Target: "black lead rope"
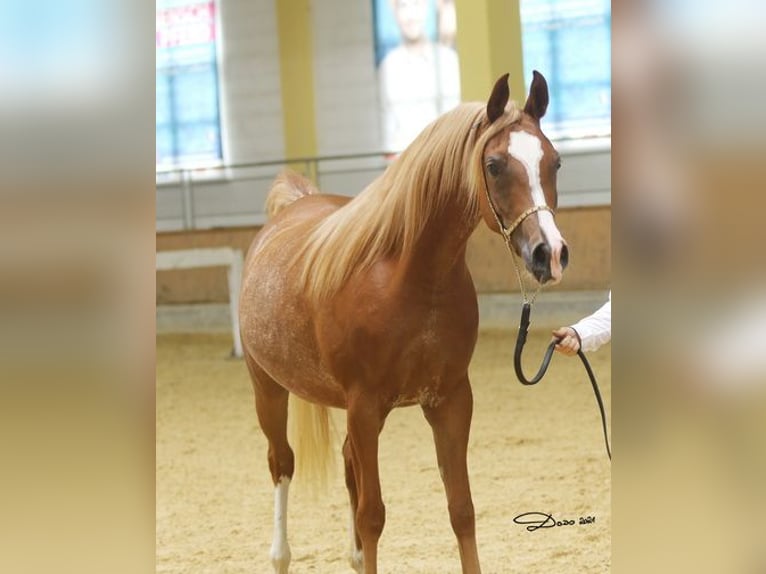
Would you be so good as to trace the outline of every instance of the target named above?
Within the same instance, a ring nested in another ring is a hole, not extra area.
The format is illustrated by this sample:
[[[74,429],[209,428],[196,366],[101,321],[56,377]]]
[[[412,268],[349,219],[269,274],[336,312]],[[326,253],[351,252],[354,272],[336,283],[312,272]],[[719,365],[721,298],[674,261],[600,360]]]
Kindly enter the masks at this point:
[[[523,385],[534,385],[540,382],[548,368],[557,343],[556,341],[551,342],[545,352],[540,368],[532,379],[527,379],[523,372],[521,361],[522,352],[526,342],[530,320],[531,304],[526,301],[523,305],[514,356],[514,367],[517,378]],[[591,367],[581,348],[578,355],[587,373],[593,388],[600,412],[606,449],[609,458],[611,461],[611,451],[608,436],[605,410],[598,385]]]

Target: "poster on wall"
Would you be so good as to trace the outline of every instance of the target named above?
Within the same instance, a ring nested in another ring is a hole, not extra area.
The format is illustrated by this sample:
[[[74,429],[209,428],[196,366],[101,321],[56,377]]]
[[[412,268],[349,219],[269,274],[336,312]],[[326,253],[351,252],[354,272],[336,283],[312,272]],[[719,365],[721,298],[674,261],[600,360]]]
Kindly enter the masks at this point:
[[[382,117],[383,149],[388,152],[398,153],[408,146],[425,126],[440,115],[456,106],[460,100],[460,81],[458,56],[455,48],[456,22],[454,0],[373,0],[375,49]]]

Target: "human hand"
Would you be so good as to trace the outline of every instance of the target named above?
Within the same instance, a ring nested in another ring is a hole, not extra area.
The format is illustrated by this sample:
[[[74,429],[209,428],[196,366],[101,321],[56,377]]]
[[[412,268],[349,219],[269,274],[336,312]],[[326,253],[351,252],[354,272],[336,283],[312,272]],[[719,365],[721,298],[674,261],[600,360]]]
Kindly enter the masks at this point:
[[[560,327],[552,332],[553,338],[554,341],[558,341],[556,345],[555,350],[567,356],[574,356],[580,349],[580,343],[579,338],[575,330],[570,327]]]

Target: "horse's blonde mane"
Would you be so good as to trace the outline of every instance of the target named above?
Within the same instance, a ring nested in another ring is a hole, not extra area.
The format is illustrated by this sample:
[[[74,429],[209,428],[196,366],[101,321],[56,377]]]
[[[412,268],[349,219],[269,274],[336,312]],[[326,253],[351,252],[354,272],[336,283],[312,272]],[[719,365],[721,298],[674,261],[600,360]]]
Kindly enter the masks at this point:
[[[321,221],[310,234],[303,249],[295,255],[301,270],[300,276],[307,298],[317,303],[338,291],[354,272],[367,268],[380,258],[400,256],[410,253],[420,236],[429,217],[451,202],[462,204],[466,218],[478,219],[478,192],[483,189],[483,149],[492,137],[519,119],[521,114],[512,102],[503,116],[487,127],[485,104],[473,102],[462,104],[427,126],[397,160],[350,202]]]

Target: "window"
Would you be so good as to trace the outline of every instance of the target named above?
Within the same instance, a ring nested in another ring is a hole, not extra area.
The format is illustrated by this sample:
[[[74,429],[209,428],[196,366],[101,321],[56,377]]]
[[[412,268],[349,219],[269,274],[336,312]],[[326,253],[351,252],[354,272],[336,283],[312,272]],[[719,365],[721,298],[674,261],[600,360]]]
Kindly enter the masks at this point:
[[[524,69],[526,85],[530,84],[534,68],[540,71],[547,79],[551,96],[548,111],[543,121],[543,128],[551,139],[564,139],[611,135],[611,2],[603,0],[521,0],[522,37],[524,54]]]
[[[218,72],[216,41],[216,6],[214,1],[157,0],[156,17],[156,168],[200,166],[220,164],[222,159],[219,107]]]

